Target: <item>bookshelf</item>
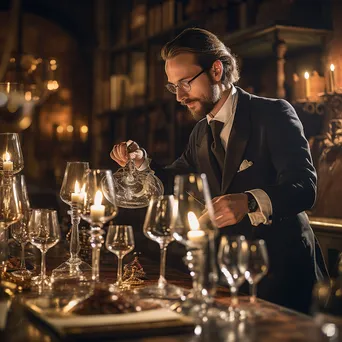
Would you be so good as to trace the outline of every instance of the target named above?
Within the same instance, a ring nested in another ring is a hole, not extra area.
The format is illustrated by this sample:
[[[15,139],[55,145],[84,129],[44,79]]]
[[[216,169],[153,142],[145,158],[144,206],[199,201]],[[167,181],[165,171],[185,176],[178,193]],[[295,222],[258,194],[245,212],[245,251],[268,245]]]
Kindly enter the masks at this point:
[[[129,139],[135,140],[148,151],[150,156],[163,165],[170,163],[183,151],[195,122],[191,115],[181,106],[176,101],[175,97],[166,90],[164,86],[167,80],[164,70],[164,63],[161,59],[160,52],[163,45],[187,27],[201,27],[213,31],[222,36],[229,30],[234,29],[235,21],[229,19],[235,16],[234,8],[239,6],[238,2],[230,0],[214,0],[209,2],[202,0],[165,0],[161,1],[151,0],[131,0],[121,3],[111,2],[107,3],[110,9],[109,18],[109,42],[107,50],[108,62],[108,70],[103,80],[104,87],[103,96],[104,109],[98,116],[101,123],[101,130],[102,148],[109,151],[113,144]],[[231,7],[228,12],[228,3]]]

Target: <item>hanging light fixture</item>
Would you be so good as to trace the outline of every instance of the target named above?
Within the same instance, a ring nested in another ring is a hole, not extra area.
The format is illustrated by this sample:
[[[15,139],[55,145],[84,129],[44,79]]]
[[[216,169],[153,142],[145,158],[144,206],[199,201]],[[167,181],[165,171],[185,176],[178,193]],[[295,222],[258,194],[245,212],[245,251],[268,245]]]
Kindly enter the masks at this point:
[[[2,55],[0,67],[0,120],[13,125],[19,130],[25,129],[32,123],[32,115],[36,106],[42,104],[54,92],[59,89],[58,74],[59,66],[56,58],[48,58],[38,57],[31,53],[27,53],[23,51],[23,13],[21,0],[12,0],[12,6],[10,12],[10,23],[7,36],[7,40]]]

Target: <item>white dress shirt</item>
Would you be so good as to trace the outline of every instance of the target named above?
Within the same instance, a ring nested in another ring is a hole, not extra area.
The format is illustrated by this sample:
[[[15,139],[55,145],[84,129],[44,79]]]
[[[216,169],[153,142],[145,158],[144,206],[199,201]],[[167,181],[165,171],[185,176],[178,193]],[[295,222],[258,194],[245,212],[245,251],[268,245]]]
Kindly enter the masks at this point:
[[[209,125],[211,120],[217,120],[224,123],[224,125],[220,134],[221,142],[223,146],[225,151],[227,150],[228,142],[232,127],[235,115],[238,98],[238,94],[236,89],[233,84],[229,95],[225,102],[219,111],[213,117],[211,113],[206,116]],[[256,226],[260,224],[264,224],[268,225],[273,222],[269,219],[272,214],[272,204],[269,197],[266,192],[260,189],[254,189],[246,191],[253,195],[256,200],[258,204],[258,209],[256,212],[248,214],[252,225]]]

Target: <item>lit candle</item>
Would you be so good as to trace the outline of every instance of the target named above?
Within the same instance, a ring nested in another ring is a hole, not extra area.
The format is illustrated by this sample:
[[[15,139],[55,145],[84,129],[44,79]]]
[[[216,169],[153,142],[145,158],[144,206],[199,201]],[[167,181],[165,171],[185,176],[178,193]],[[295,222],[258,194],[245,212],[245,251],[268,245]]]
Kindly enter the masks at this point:
[[[3,155],[3,170],[6,171],[13,171],[13,163],[10,159],[11,157],[10,153],[6,151]]]
[[[188,240],[192,242],[197,244],[202,243],[206,241],[205,234],[204,230],[200,230],[200,227],[199,222],[194,212],[190,211],[189,213],[188,211],[188,219],[190,227],[190,231],[188,231],[187,236]]]
[[[95,195],[94,204],[95,205],[91,205],[90,210],[90,216],[93,222],[94,221],[98,221],[104,216],[105,212],[105,206],[101,204],[103,196],[101,191],[98,190]]]
[[[331,64],[330,67],[330,84],[331,92],[335,93],[335,81],[334,72],[335,68],[334,64]]]
[[[83,204],[84,202],[84,190],[83,186],[81,191],[78,181],[76,179],[75,186],[74,190],[75,192],[71,194],[71,202],[74,203],[78,203]]]
[[[309,73],[307,71],[304,73],[305,81],[306,79],[305,84],[305,90],[306,98],[309,98],[310,96],[310,81],[309,77],[310,77]]]

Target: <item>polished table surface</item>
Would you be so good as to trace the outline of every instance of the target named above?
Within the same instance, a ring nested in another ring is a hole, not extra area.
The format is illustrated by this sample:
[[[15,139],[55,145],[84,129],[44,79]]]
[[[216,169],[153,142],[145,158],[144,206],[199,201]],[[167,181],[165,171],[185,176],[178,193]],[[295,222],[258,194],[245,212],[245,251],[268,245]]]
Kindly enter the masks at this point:
[[[162,342],[185,341],[222,341],[229,342],[240,341],[247,342],[252,341],[279,342],[283,341],[310,342],[326,341],[321,335],[320,331],[311,317],[295,312],[268,302],[258,300],[257,304],[259,311],[263,313],[261,317],[249,318],[243,321],[227,323],[219,326],[212,322],[196,329],[197,335],[193,333],[178,333],[174,331],[170,336],[143,336],[128,340],[141,342],[158,341]],[[50,342],[60,341],[62,340],[49,329],[31,318],[19,303],[14,300],[7,322],[6,329],[0,333],[0,342],[29,342],[33,341]],[[101,282],[114,283],[116,273],[113,255],[103,255],[102,259],[108,260],[101,265]],[[167,268],[167,278],[169,282],[190,289],[191,281],[189,275],[175,269]],[[159,269],[158,258],[153,260],[141,257],[140,260],[149,280],[154,281],[158,280]],[[61,254],[56,249],[48,258],[48,265],[51,270],[66,258],[61,259]],[[216,299],[220,304],[229,305],[229,294],[225,288],[219,288]],[[104,339],[95,339],[103,341],[119,341],[114,335]],[[249,297],[240,297],[241,303],[247,303]],[[113,261],[113,266],[109,261]],[[202,329],[201,335],[198,333]]]

